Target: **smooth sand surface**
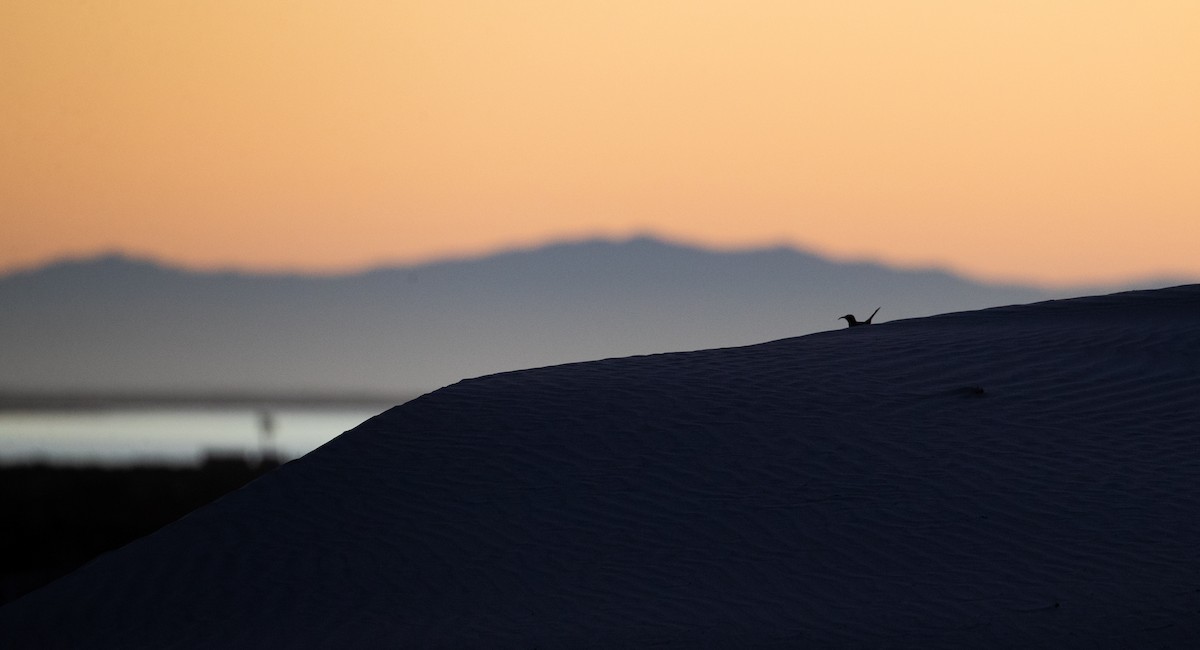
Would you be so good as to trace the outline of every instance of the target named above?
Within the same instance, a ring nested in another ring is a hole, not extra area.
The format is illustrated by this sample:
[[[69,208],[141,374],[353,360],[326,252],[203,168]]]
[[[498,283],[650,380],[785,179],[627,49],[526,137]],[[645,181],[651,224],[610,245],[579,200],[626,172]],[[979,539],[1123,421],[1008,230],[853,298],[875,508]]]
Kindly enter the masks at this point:
[[[817,647],[1200,648],[1200,285],[889,322],[737,348],[616,359],[501,374],[460,382],[388,411],[263,479],[0,610],[0,645],[7,647],[381,647]]]

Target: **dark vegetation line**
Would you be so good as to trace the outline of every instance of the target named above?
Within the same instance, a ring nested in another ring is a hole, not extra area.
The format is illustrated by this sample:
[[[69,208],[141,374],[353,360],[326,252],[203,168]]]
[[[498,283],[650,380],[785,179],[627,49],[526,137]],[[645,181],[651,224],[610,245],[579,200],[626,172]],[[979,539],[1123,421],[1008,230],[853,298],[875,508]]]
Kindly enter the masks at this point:
[[[356,393],[269,394],[217,393],[144,394],[136,393],[100,393],[0,392],[0,411],[59,411],[125,409],[190,408],[224,408],[235,407],[258,408],[375,408],[384,409],[411,400],[415,395],[360,394]]]
[[[78,568],[99,555],[129,543],[242,486],[278,466],[278,461],[248,462],[240,458],[213,457],[200,466],[146,466],[127,468],[80,467],[45,465],[0,466],[0,524],[5,532],[0,535],[0,605],[7,603]]]

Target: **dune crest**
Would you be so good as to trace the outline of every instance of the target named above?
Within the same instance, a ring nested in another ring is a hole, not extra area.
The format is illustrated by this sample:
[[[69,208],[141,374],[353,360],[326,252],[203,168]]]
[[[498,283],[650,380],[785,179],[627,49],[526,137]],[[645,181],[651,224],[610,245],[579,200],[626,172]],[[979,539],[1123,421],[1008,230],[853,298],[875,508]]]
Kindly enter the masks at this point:
[[[460,382],[383,413],[305,457],[1,610],[0,637],[24,645],[110,647],[578,647],[1185,647],[1200,637],[1200,284],[889,322],[854,331],[838,330],[745,347],[612,359],[493,375]]]

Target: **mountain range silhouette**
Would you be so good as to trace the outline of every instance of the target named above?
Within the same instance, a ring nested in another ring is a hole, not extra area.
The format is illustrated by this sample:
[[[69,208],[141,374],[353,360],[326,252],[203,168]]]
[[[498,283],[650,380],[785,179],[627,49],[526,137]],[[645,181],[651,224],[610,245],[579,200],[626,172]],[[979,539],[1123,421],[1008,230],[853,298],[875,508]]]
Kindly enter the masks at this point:
[[[884,304],[890,320],[1105,291],[1075,288],[1052,291],[1031,287],[981,284],[938,270],[903,270],[870,263],[844,263],[788,248],[713,252],[646,238],[623,241],[582,241],[480,257],[336,276],[194,272],[115,255],[68,261],[0,278],[0,391],[357,391],[406,394],[422,392],[465,378],[516,369],[610,357],[749,344],[837,328],[837,316],[864,304]]]

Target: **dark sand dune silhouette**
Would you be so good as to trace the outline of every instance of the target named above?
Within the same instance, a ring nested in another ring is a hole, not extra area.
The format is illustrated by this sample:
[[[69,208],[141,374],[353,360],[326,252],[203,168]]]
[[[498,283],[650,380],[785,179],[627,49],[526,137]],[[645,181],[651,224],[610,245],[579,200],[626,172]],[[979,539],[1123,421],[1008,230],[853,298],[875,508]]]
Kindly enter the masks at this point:
[[[0,610],[0,637],[7,647],[814,647],[991,648],[1193,647],[1200,636],[1200,458],[1195,441],[1200,421],[1200,285],[889,321],[847,337],[833,331],[744,347],[621,358],[498,374],[460,382],[387,411],[304,457]]]

